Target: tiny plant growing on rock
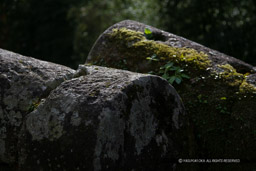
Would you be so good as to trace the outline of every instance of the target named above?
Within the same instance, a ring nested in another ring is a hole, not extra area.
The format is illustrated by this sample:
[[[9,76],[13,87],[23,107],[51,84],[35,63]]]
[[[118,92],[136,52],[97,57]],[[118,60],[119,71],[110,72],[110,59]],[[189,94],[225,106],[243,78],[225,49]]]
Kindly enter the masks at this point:
[[[40,102],[41,101],[37,100],[33,102],[32,103],[28,108],[27,112],[29,113],[33,111],[39,106]]]
[[[152,61],[159,61],[159,59],[158,59],[156,54],[154,54],[150,57],[148,57],[145,59]]]
[[[175,81],[178,84],[180,84],[184,78],[190,78],[189,76],[183,73],[184,70],[179,67],[175,66],[174,67],[174,63],[169,61],[169,62],[164,65],[165,66],[160,67],[160,69],[158,74],[162,76],[165,79],[171,84],[173,84]],[[158,55],[154,54],[150,57],[145,58],[151,62],[153,61],[158,62],[161,60],[156,56]],[[155,73],[151,71],[150,74]]]
[[[164,75],[161,76],[166,79],[170,84],[173,84],[175,82],[178,84],[180,84],[184,77],[185,78],[190,78],[189,76],[181,72],[185,71],[179,67],[175,66],[174,66],[173,62],[171,62],[169,61],[168,63],[161,67],[160,66],[160,70],[159,73]],[[174,75],[169,74],[171,73],[174,72]]]
[[[152,40],[153,39],[153,35],[151,30],[149,28],[145,28],[144,30],[144,34],[145,36],[148,40]]]

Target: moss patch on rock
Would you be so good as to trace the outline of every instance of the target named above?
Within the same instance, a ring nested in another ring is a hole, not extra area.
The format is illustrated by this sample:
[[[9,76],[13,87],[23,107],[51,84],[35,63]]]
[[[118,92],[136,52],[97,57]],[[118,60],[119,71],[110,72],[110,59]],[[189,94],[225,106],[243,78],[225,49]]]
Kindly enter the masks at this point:
[[[115,48],[128,48],[127,50],[133,52],[124,56],[130,60],[139,60],[140,63],[144,61],[145,63],[147,62],[146,57],[154,55],[154,54],[158,56],[160,60],[160,65],[167,61],[171,61],[184,67],[185,69],[188,65],[192,65],[199,69],[205,69],[210,66],[210,61],[207,56],[207,55],[202,52],[197,52],[196,50],[188,48],[179,48],[171,47],[165,44],[152,40],[147,40],[143,33],[141,32],[131,30],[124,28],[119,29],[113,29],[109,36],[110,39],[120,42],[120,46]]]

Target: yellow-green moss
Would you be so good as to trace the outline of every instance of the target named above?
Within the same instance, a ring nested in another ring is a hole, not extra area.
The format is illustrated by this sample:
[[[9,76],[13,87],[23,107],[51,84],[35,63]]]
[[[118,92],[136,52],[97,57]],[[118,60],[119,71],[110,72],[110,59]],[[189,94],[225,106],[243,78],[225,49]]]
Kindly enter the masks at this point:
[[[202,52],[197,52],[196,50],[189,48],[178,48],[169,46],[163,43],[157,42],[158,41],[148,40],[146,39],[142,32],[140,32],[124,28],[120,28],[122,29],[113,29],[111,35],[110,33],[111,38],[118,39],[118,40],[126,42],[126,46],[129,48],[133,48],[138,50],[143,49],[147,52],[151,52],[151,54],[156,54],[160,59],[164,59],[170,61],[172,61],[176,63],[180,63],[191,64],[200,69],[205,69],[211,65],[211,61],[208,58],[207,54],[206,54]],[[139,53],[141,52],[136,52],[132,51],[132,53]]]
[[[226,65],[219,65],[217,66],[225,71],[219,73],[219,76],[225,80],[231,86],[239,86],[239,92],[243,94],[246,93],[251,93],[256,94],[256,87],[246,81],[246,77],[248,74],[249,73],[244,74],[238,73],[235,68],[228,64],[224,64]]]
[[[223,71],[219,73],[216,74],[218,74],[220,78],[222,78],[231,86],[238,86],[242,83],[244,79],[244,75],[237,72],[235,68],[234,68],[230,65],[228,64],[224,64],[226,65],[218,65],[216,66],[220,68],[224,70]]]
[[[256,94],[256,87],[251,84],[249,84],[248,81],[247,83],[245,79],[240,86],[239,89],[240,93],[251,93]]]
[[[138,32],[124,28],[120,28],[122,29],[113,29],[111,35],[111,37],[113,37],[120,40],[125,40],[128,44],[126,45],[131,46],[132,44],[133,42],[142,40],[146,39],[143,35],[143,33],[142,32]],[[131,44],[129,44],[130,42]]]
[[[202,52],[199,52],[194,49],[181,47],[182,48],[172,47],[158,41],[151,40],[147,40],[143,33],[138,31],[131,30],[126,28],[121,28],[119,29],[113,29],[111,33],[109,33],[110,39],[114,39],[115,41],[120,42],[120,47],[125,44],[125,46],[121,48],[126,48],[124,52],[125,56],[130,53],[132,54],[127,56],[129,58],[133,57],[137,59],[130,59],[135,63],[141,60],[146,60],[146,56],[147,57],[154,54],[162,61],[162,64],[168,62],[166,61],[171,61],[184,68],[184,66],[189,66],[195,69],[204,70],[208,68],[208,67],[212,67],[211,61],[208,57],[208,55]],[[222,79],[230,86],[239,88],[240,93],[256,92],[256,87],[246,82],[246,75],[237,72],[236,69],[229,64],[225,64],[223,65],[216,65],[221,71],[214,72],[213,75],[215,75]],[[155,67],[159,67],[156,64]],[[119,48],[118,46],[114,48]]]

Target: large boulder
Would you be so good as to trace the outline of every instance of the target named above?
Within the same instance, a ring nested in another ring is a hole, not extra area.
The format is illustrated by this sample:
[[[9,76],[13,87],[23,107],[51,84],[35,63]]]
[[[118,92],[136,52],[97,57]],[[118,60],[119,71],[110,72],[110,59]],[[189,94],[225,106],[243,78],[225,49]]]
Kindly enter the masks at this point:
[[[222,159],[226,158],[237,159],[252,164],[256,159],[256,88],[256,80],[255,67],[239,60],[186,39],[144,24],[127,20],[116,24],[105,31],[98,39],[91,50],[86,63],[89,63],[144,73],[151,73],[162,76],[172,83],[180,95],[187,110],[190,126],[190,131],[189,136],[192,142],[196,145],[189,157],[198,158],[217,158]]]
[[[184,108],[180,98],[173,87],[166,81],[160,77],[147,74],[141,74],[102,67],[80,65],[77,71],[55,64],[42,61],[1,50],[0,56],[1,66],[0,74],[1,78],[0,90],[1,94],[1,103],[0,170],[91,170],[174,170],[179,157],[188,151],[188,140],[186,136],[182,136],[187,130],[187,125]]]
[[[176,62],[192,63],[205,66],[210,59],[211,65],[218,65],[229,64],[235,68],[237,72],[244,73],[248,72],[252,73],[256,73],[256,67],[253,66],[242,61],[209,48],[179,36],[175,35],[145,24],[130,20],[125,20],[112,26],[102,33],[97,40],[89,53],[86,63],[94,63],[100,65],[114,66],[118,68],[125,68],[131,70],[135,70],[147,72],[157,67],[150,65],[146,57],[151,57],[154,53],[159,57],[168,57],[168,60],[177,60]],[[152,32],[150,40],[148,40],[144,32],[145,28],[148,28]]]
[[[27,57],[1,49],[0,50],[0,126],[0,161],[7,163],[13,163],[17,161],[17,149],[18,139],[20,132],[21,127],[27,114],[31,112],[40,102],[40,99],[47,97],[51,90],[55,88],[62,82],[67,79],[71,78],[71,77],[75,71],[67,67],[66,67],[48,62],[42,61]]]

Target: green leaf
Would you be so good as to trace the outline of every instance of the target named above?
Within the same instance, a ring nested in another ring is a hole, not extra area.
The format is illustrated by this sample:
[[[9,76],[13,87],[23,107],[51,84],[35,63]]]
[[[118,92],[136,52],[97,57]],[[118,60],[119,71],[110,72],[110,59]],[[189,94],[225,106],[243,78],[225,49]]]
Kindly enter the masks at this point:
[[[145,28],[144,32],[147,36],[148,35],[152,34],[152,32],[149,28]]]
[[[177,77],[174,76],[170,77],[171,78],[167,81],[171,84],[173,84],[173,82],[174,82],[176,78]]]
[[[181,74],[181,77],[189,79],[190,77],[189,76],[185,74]]]
[[[228,98],[224,97],[219,98],[222,100],[226,100]]]
[[[155,57],[148,57],[145,59],[152,61],[158,61],[160,60]]]
[[[174,65],[172,64],[174,63],[170,62],[166,64],[165,63],[165,67],[172,67]]]
[[[150,40],[151,38],[152,40],[153,36],[152,32],[149,28],[145,28],[144,33],[146,38]]]
[[[200,100],[202,97],[202,95],[200,94],[196,97]]]
[[[154,54],[150,57],[155,58],[157,58],[157,56],[158,55]]]
[[[168,79],[169,77],[169,75],[167,74],[165,74],[161,76],[165,79]]]
[[[155,74],[154,71],[150,71],[150,72],[147,73],[149,74]]]
[[[164,71],[162,70],[160,70],[159,73],[160,74],[164,73]]]
[[[174,67],[176,68],[176,72],[180,72],[179,73],[183,71],[180,67]]]
[[[178,84],[180,84],[182,80],[180,78],[176,77],[175,82]]]
[[[182,80],[182,77],[178,74],[179,75],[175,75],[177,79],[178,78]]]
[[[170,70],[175,71],[181,70],[180,69],[180,67],[173,66]]]
[[[164,72],[167,73],[169,70],[168,66],[167,69],[166,67]]]

